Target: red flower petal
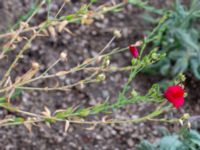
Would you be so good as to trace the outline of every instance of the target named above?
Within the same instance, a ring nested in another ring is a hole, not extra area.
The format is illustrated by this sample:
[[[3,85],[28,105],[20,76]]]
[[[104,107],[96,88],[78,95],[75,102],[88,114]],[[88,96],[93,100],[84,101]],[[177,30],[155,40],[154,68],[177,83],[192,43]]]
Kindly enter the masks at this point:
[[[137,58],[139,55],[137,48],[133,45],[131,45],[130,44],[129,49],[131,53],[134,58]]]
[[[174,86],[170,86],[165,90],[164,95],[166,99],[174,105],[174,107],[178,108],[183,105],[184,101],[184,90],[181,86],[175,85]]]
[[[173,103],[173,106],[178,109],[180,107],[184,104],[184,98],[180,98],[176,99]]]

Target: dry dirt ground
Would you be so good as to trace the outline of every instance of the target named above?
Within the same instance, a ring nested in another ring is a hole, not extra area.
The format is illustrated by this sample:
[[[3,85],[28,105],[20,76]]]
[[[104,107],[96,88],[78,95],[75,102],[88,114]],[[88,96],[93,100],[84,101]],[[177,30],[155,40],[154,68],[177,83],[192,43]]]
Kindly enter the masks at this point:
[[[64,133],[64,124],[60,123],[56,123],[50,128],[44,125],[40,125],[40,127],[34,127],[30,134],[24,126],[16,126],[0,128],[0,149],[13,150],[103,150],[128,150],[135,149],[135,145],[142,139],[153,141],[157,140],[160,136],[158,129],[167,127],[173,130],[177,129],[178,125],[167,124],[169,125],[144,122],[146,123],[115,125],[97,126],[95,130],[89,131],[83,127],[76,125],[70,126],[68,133]],[[93,56],[106,45],[112,36],[112,29],[116,28],[122,30],[122,38],[114,41],[111,47],[124,47],[134,42],[142,37],[142,31],[152,28],[145,24],[139,16],[143,11],[131,5],[127,5],[121,13],[110,13],[106,15],[104,20],[96,21],[92,26],[74,25],[70,25],[70,29],[77,35],[73,37],[67,33],[58,34],[56,40],[49,38],[42,38],[35,40],[23,58],[13,72],[13,76],[22,74],[28,70],[30,66],[30,61],[38,61],[42,66],[41,72],[48,66],[54,62],[59,56],[60,52],[64,51],[68,53],[69,57],[68,63],[61,63],[56,67],[50,71],[51,74],[63,69],[68,69],[87,58]],[[14,103],[21,106],[25,110],[37,113],[42,111],[46,105],[52,111],[61,108],[66,108],[70,106],[78,106],[82,107],[91,106],[103,100],[109,96],[112,101],[116,100],[119,91],[127,79],[128,73],[124,72],[106,73],[107,79],[105,82],[97,84],[89,84],[83,88],[75,87],[67,92],[22,92],[21,96],[16,99]],[[0,29],[2,32],[6,30],[6,27],[13,23],[23,14],[29,9],[31,0],[0,0]],[[141,104],[137,104],[118,110],[113,110],[113,116],[119,118],[133,118],[145,113],[154,108],[150,105]],[[152,77],[140,74],[132,84],[132,85],[143,94],[149,86],[153,83],[159,81],[160,77]],[[130,65],[131,59],[129,52],[125,52],[113,56],[111,60],[111,65],[124,66]],[[65,7],[63,13],[65,14],[76,11],[85,1],[73,0],[72,4]],[[179,116],[183,113],[185,109],[192,114],[196,115],[200,112],[198,104],[191,108],[187,102],[186,107],[175,113]],[[13,59],[16,52],[8,53],[9,60],[0,63],[1,77],[8,65]],[[63,83],[70,83],[77,79],[84,79],[84,74],[75,74],[62,79]],[[45,19],[46,15],[46,10],[44,7],[35,18],[30,23],[35,24]],[[194,91],[198,92],[198,86],[197,81],[188,79],[187,85]],[[53,0],[51,7],[54,13],[61,5],[61,0]],[[190,99],[195,105],[200,97],[193,92]],[[0,109],[0,118],[13,114]],[[160,7],[162,0],[153,1],[154,7]],[[43,86],[48,83],[41,81],[32,85],[37,86]],[[94,7],[99,6],[97,2]],[[100,3],[106,2],[102,0]]]

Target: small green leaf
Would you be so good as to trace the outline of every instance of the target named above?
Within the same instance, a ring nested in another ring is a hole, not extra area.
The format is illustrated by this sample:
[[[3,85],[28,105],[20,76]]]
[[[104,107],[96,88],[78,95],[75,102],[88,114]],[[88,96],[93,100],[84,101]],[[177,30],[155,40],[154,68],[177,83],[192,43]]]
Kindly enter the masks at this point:
[[[70,108],[66,109],[66,111],[60,111],[55,114],[55,116],[56,118],[63,119],[73,114],[74,111],[73,107],[68,107]]]
[[[92,107],[91,112],[93,114],[97,114],[104,111],[107,111],[109,104],[106,102],[105,102],[101,104],[96,104],[96,105]]]
[[[87,109],[81,109],[76,112],[77,115],[83,117],[85,117],[89,115],[90,113],[90,109],[86,108]]]
[[[18,124],[19,123],[23,123],[24,122],[24,118],[20,117],[16,117],[10,122]]]
[[[96,3],[98,1],[96,0],[90,0],[91,3]]]

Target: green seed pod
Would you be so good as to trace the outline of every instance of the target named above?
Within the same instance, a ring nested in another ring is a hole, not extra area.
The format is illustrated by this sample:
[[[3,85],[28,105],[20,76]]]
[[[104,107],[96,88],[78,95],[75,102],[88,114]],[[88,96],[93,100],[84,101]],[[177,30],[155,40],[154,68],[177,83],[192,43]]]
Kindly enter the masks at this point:
[[[106,78],[105,74],[101,73],[103,74],[99,74],[97,77],[97,79],[100,83],[100,81],[104,81]]]
[[[147,57],[144,57],[143,61],[144,59],[144,65],[148,65],[151,64],[151,60]]]
[[[137,61],[137,59],[132,59],[131,63],[133,64],[131,65],[136,65]]]
[[[131,92],[131,95],[134,97],[138,96],[138,95],[137,91],[133,89]]]
[[[158,60],[159,58],[159,54],[155,53],[152,53],[151,58],[155,60]]]

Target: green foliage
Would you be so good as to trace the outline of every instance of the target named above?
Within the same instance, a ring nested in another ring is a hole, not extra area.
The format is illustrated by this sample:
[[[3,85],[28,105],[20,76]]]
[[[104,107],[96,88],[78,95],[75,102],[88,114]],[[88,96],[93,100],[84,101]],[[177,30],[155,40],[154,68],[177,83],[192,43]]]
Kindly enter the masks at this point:
[[[12,123],[19,124],[24,122],[24,119],[20,117],[15,117],[9,121],[11,122],[9,123]]]
[[[167,104],[159,106],[144,116],[132,119],[113,119],[105,120],[105,115],[102,121],[86,121],[87,117],[91,115],[95,115],[101,113],[108,114],[114,109],[119,109],[127,105],[140,102],[153,103],[161,103],[165,100],[158,84],[154,84],[147,94],[142,95],[133,89],[131,89],[131,83],[134,79],[136,75],[148,66],[154,64],[165,57],[165,52],[157,53],[158,48],[154,48],[147,54],[143,56],[143,51],[145,50],[147,45],[160,36],[164,31],[162,27],[168,17],[168,13],[166,13],[159,21],[155,29],[145,38],[141,42],[140,55],[132,60],[132,66],[127,66],[131,70],[127,81],[120,92],[116,101],[110,101],[109,97],[104,101],[93,106],[87,107],[69,107],[65,109],[61,109],[51,112],[50,109],[45,106],[44,111],[39,114],[24,111],[17,107],[9,103],[5,97],[0,98],[0,107],[12,112],[16,112],[15,118],[5,119],[1,122],[0,126],[23,124],[30,130],[31,129],[27,125],[31,125],[36,122],[44,122],[49,125],[58,121],[66,122],[66,128],[70,123],[85,124],[91,124],[95,125],[99,124],[126,123],[136,122],[134,123],[150,120],[158,116],[170,109],[171,109],[171,105]],[[84,69],[90,69],[90,65],[97,60],[103,59],[102,65],[98,65],[97,71],[90,76],[73,84],[61,85],[54,87],[26,87],[25,85],[40,79],[50,79],[59,76],[59,72],[55,74],[47,75],[48,71],[53,68],[56,64],[62,60],[61,57],[41,74],[39,76],[33,77],[35,74],[31,75],[30,79],[26,79],[27,73],[20,78],[19,83],[17,82],[10,87],[2,87],[1,93],[7,93],[7,89],[16,89],[15,93],[9,93],[9,98],[14,98],[22,92],[19,90],[42,90],[46,91],[59,90],[65,90],[74,86],[89,83],[98,82],[106,79],[103,71],[111,68],[108,62],[111,55],[128,50],[128,47],[122,48],[117,48],[108,53],[103,53],[110,45],[116,36],[116,34],[100,52],[97,57],[86,59],[82,64],[78,64],[77,66],[70,69],[69,72],[65,70],[61,71],[61,76],[80,71],[84,71]],[[53,31],[55,26],[63,23],[61,22],[67,19],[67,23],[72,23],[76,22],[82,24],[82,19],[92,18],[90,19],[95,19],[95,15],[102,15],[107,12],[119,12],[125,3],[120,3],[116,5],[102,7],[98,7],[98,9],[89,14],[90,7],[92,3],[96,2],[96,0],[91,0],[89,5],[82,5],[78,11],[67,16],[62,16],[58,18],[59,14],[63,7],[58,12],[54,19],[49,19],[51,0],[45,0],[41,2],[47,2],[48,10],[47,18],[41,25],[35,26],[38,28],[33,36],[30,37],[13,62],[6,72],[1,82],[1,86],[6,81],[15,65],[29,46],[36,36],[46,28],[50,31],[48,27],[52,27]],[[150,11],[157,13],[154,8],[147,5],[147,3],[139,0],[130,0],[131,3]],[[17,117],[19,113],[23,116],[30,116],[25,118]],[[32,14],[33,16],[39,10],[39,6]],[[174,121],[163,118],[159,121]],[[39,71],[39,63],[38,65],[37,71]],[[56,25],[53,24],[55,20]],[[32,18],[28,18],[29,21]],[[28,27],[26,30],[30,30]],[[39,5],[42,6],[42,3]]]
[[[68,108],[68,109],[60,111],[58,111],[55,113],[55,117],[60,119],[65,118],[71,115],[72,113],[73,115],[74,109],[71,107]]]
[[[22,90],[23,89],[16,89],[14,93],[10,96],[10,99],[13,99],[17,97],[21,94]],[[7,98],[8,97],[3,96],[5,97],[0,97],[0,103],[2,103],[6,102]]]
[[[169,75],[174,76],[180,73],[186,72],[186,71],[190,70],[194,75],[197,79],[200,79],[200,41],[199,43],[200,36],[199,27],[196,22],[199,16],[200,18],[200,1],[196,0],[191,0],[190,6],[186,7],[178,0],[175,2],[175,7],[174,11],[171,11],[169,17],[163,23],[160,27],[157,33],[154,37],[153,46],[155,47],[159,47],[161,53],[166,51],[167,57],[155,64],[146,70],[151,73],[155,73],[159,72],[163,75]]]
[[[29,17],[33,15],[34,12],[38,10],[37,2],[34,1],[30,3],[33,3],[31,4],[31,8],[29,10],[26,14],[21,16],[18,20],[17,23],[12,26],[10,30],[14,30],[18,28],[21,22],[26,21]]]
[[[138,150],[196,150],[200,149],[200,135],[197,131],[193,130],[184,129],[178,134],[165,135],[159,142],[152,144],[145,140],[140,143],[137,147]]]
[[[96,0],[90,0],[90,3],[96,3],[98,1]]]
[[[100,113],[107,113],[113,110],[114,109],[118,109],[130,104],[138,103],[139,102],[146,102],[148,103],[152,102],[156,103],[160,103],[164,101],[162,93],[160,90],[160,86],[158,84],[154,84],[150,89],[145,95],[142,95],[134,90],[133,89],[131,93],[130,90],[130,84],[136,75],[144,68],[148,65],[152,64],[158,61],[166,55],[164,54],[157,54],[157,49],[153,49],[148,55],[146,55],[140,59],[133,59],[132,62],[132,69],[129,78],[127,82],[120,93],[118,99],[114,103],[110,103],[109,101],[109,97],[103,102],[87,108],[79,108],[75,109],[71,107],[70,107],[65,110],[59,110],[54,113],[54,117],[57,119],[67,119],[70,117],[86,117],[90,115],[94,115]],[[159,109],[148,115],[148,117],[152,117],[160,115],[163,111]],[[136,120],[140,122],[140,119]],[[106,56],[106,60],[108,59]],[[145,119],[147,118],[143,118],[141,119]]]
[[[153,13],[160,14],[160,15],[164,13],[162,12],[165,11],[161,9],[157,9],[149,5],[148,6],[148,1],[140,0],[131,0],[127,1],[131,4],[132,4],[140,8],[142,8],[146,10],[146,11],[153,12]]]
[[[75,13],[73,14],[68,14],[70,15],[60,17],[61,20],[73,21],[71,20],[78,18],[83,15],[87,13],[90,6],[90,4],[87,5],[82,5],[79,10]]]

